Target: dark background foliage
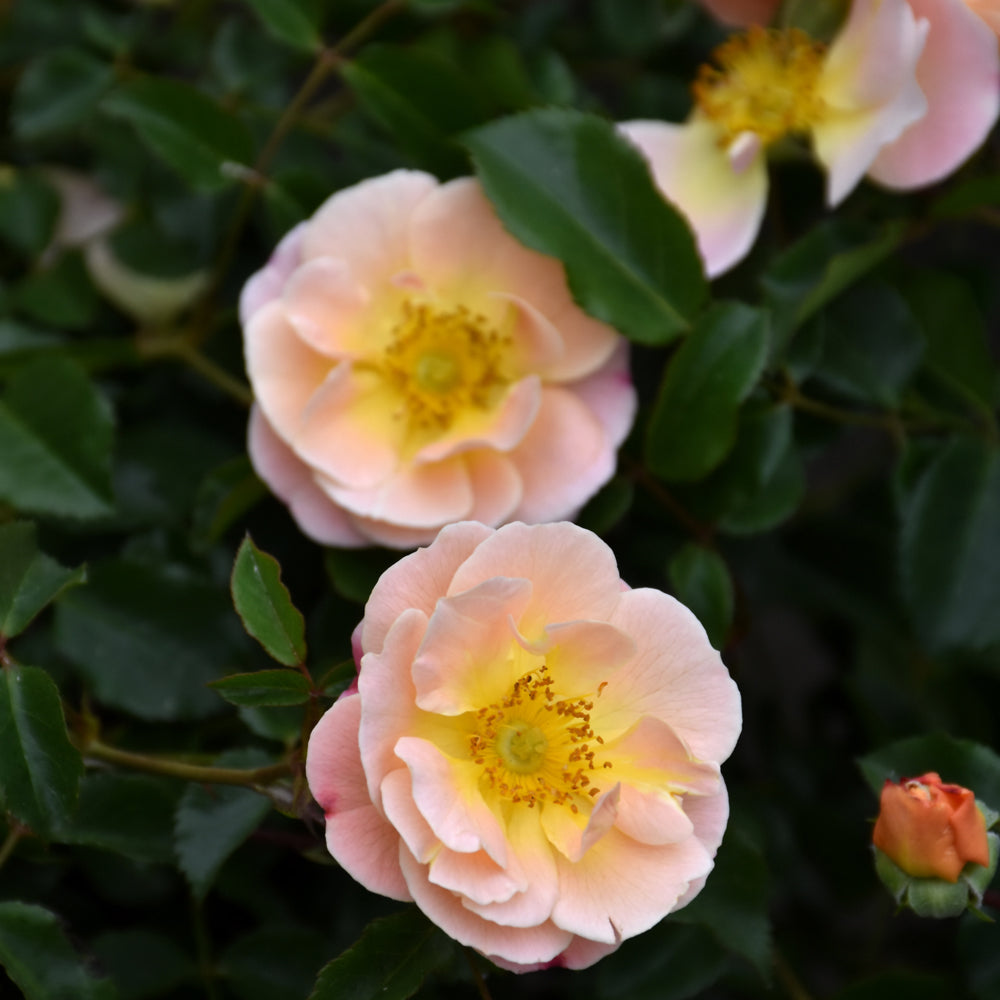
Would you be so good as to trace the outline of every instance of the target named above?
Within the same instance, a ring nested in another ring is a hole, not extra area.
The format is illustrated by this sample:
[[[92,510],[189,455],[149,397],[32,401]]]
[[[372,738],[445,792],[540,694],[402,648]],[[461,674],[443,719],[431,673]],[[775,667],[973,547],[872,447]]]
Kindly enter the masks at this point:
[[[5,119],[0,171],[0,781],[6,811],[0,821],[0,995],[93,1000],[423,997],[685,997],[1000,997],[1000,930],[971,916],[935,922],[900,913],[874,876],[869,840],[881,779],[935,768],[1000,809],[1000,584],[998,147],[995,139],[944,185],[904,196],[864,185],[833,215],[824,210],[819,170],[795,154],[774,165],[768,218],[750,259],[706,288],[684,223],[658,199],[636,154],[612,134],[610,120],[685,117],[690,76],[723,34],[694,4],[664,0],[387,0],[159,0],[24,0],[0,7],[0,88]],[[319,550],[255,478],[243,451],[247,402],[235,305],[242,282],[265,261],[278,238],[337,189],[402,165],[449,177],[476,170],[510,231],[564,261],[577,300],[630,337],[642,409],[615,478],[578,518],[613,545],[626,580],[673,591],[698,613],[743,691],[745,732],[725,771],[734,813],[715,871],[699,899],[588,971],[512,976],[464,953],[414,911],[366,893],[335,866],[322,847],[322,818],[301,782],[302,736],[352,675],[349,638],[372,584],[396,552]],[[109,280],[88,246],[53,243],[61,200],[53,166],[86,174],[126,209],[108,244],[117,271]]]

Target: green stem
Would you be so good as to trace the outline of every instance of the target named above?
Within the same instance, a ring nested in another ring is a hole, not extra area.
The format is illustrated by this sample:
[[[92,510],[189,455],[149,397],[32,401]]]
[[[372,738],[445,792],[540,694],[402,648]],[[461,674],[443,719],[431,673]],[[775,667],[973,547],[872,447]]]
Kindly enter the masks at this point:
[[[711,546],[714,533],[712,526],[701,523],[679,502],[667,488],[650,474],[642,464],[623,456],[622,461],[631,479],[640,485],[655,499],[689,532],[701,543]]]
[[[199,974],[203,982],[206,1000],[216,1000],[218,994],[215,981],[215,971],[213,965],[211,953],[211,946],[201,901],[192,898],[192,929],[198,962]]]
[[[83,747],[84,758],[108,763],[135,770],[177,778],[183,780],[201,783],[247,786],[264,785],[288,776],[292,772],[287,762],[250,769],[237,769],[189,764],[168,758],[139,754],[114,748],[95,740]]]
[[[481,1000],[492,1000],[491,995],[475,956],[471,949],[465,948],[464,953],[472,974],[473,979]]]
[[[17,845],[23,836],[23,831],[18,825],[12,825],[2,845],[0,845],[0,868],[2,868],[14,852]]]
[[[140,354],[147,358],[173,359],[183,363],[203,377],[241,405],[248,407],[253,403],[253,394],[246,384],[232,375],[201,352],[193,343],[181,336],[171,335],[151,337],[147,339],[139,338],[138,342]]]

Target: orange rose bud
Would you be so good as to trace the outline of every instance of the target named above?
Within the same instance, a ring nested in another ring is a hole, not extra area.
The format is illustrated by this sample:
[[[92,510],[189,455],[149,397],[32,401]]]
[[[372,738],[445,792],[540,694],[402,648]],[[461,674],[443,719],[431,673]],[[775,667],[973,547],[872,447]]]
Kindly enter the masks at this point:
[[[985,818],[977,806],[973,792],[959,785],[943,783],[937,772],[928,773],[896,783],[887,779],[881,792],[880,811],[873,833],[873,844],[907,874],[921,878],[936,877],[955,884],[968,861],[988,867],[990,858]]]

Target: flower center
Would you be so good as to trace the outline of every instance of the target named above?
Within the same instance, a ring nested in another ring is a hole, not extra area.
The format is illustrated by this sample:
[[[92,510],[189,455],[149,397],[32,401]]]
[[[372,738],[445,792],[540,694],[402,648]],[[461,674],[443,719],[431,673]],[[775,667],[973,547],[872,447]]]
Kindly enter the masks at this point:
[[[448,429],[461,412],[469,410],[489,410],[495,405],[511,380],[505,371],[510,339],[493,328],[484,317],[461,306],[448,310],[407,299],[402,306],[400,318],[391,332],[391,342],[375,366],[398,393],[402,401],[401,414],[414,430],[440,432]]]
[[[695,102],[702,112],[719,126],[727,144],[742,133],[752,132],[767,145],[788,134],[805,132],[823,118],[826,106],[818,92],[818,81],[823,64],[824,46],[797,29],[779,30],[754,26],[747,33],[731,37],[713,52],[714,65],[701,65],[693,90]]]
[[[470,756],[476,764],[482,765],[485,784],[502,798],[514,803],[526,803],[530,808],[540,801],[567,806],[575,813],[602,793],[592,772],[612,768],[611,761],[598,761],[597,756],[604,739],[595,733],[589,722],[594,701],[588,697],[559,698],[551,691],[554,683],[546,664],[518,678],[507,696],[476,712],[476,732],[469,737]]]

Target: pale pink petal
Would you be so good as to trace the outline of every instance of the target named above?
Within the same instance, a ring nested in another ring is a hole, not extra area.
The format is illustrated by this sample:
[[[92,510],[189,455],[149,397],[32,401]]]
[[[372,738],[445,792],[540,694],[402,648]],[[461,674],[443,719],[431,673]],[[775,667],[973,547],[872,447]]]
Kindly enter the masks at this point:
[[[620,942],[611,943],[595,942],[576,935],[567,949],[558,956],[553,965],[573,970],[588,968],[602,958],[615,951],[619,947]]]
[[[693,825],[681,806],[669,793],[637,789],[630,785],[623,785],[618,814],[615,824],[620,831],[636,841],[651,845],[661,845],[680,842],[693,834]]]
[[[532,584],[527,579],[495,578],[454,596],[440,599],[432,615],[412,669],[417,704],[422,710],[445,715],[455,715],[474,710],[498,700],[508,693],[513,680],[506,662],[513,641],[507,616],[520,617],[531,598]]]
[[[700,0],[704,7],[715,17],[724,24],[736,27],[744,27],[754,24],[766,25],[772,20],[782,0]]]
[[[490,909],[492,905],[505,903],[518,894],[519,886],[505,870],[498,865],[483,851],[471,853],[460,853],[444,848],[438,852],[429,865],[428,878],[431,883],[461,895],[466,905],[475,912],[480,907]]]
[[[400,857],[403,873],[414,899],[425,914],[459,943],[470,946],[489,956],[497,956],[519,965],[549,962],[569,945],[572,935],[558,928],[550,920],[532,927],[515,927],[500,925],[484,919],[466,908],[456,895],[429,882],[425,866],[417,862],[404,848]]]
[[[375,809],[367,790],[358,743],[358,729],[361,713],[361,697],[353,695],[342,698],[329,709],[311,732],[306,762],[306,777],[314,797],[323,809],[326,817],[326,842],[331,854],[351,876],[371,891],[402,900],[411,899],[400,869],[399,858],[399,837],[395,830]]]
[[[613,733],[627,730],[639,718],[648,713],[665,721],[699,760],[722,763],[731,753],[741,729],[741,708],[739,694],[718,653],[711,647],[700,623],[688,609],[663,592],[642,588],[624,592],[610,621],[638,639],[638,654],[611,677],[592,713],[592,726],[608,740]]]
[[[617,782],[598,798],[588,816],[582,812],[573,813],[567,804],[544,803],[541,819],[541,825],[549,842],[569,862],[577,862],[612,829],[617,819],[621,788]]]
[[[416,463],[436,462],[464,452],[487,447],[504,452],[510,451],[522,441],[536,418],[541,404],[542,387],[538,375],[530,375],[513,384],[494,410],[486,412],[471,408],[464,413],[457,415],[454,425],[418,452],[414,459]]]
[[[253,275],[243,287],[239,302],[239,320],[244,326],[261,307],[281,296],[285,284],[300,260],[301,246],[305,223],[300,223],[287,233],[278,244],[265,267]]]
[[[522,441],[509,453],[522,479],[523,497],[513,516],[530,524],[572,517],[582,506],[614,473],[617,456],[596,416],[570,389],[549,385],[543,390],[538,414]]]
[[[469,518],[491,526],[509,521],[523,494],[522,482],[515,466],[508,456],[484,449],[464,454],[463,457],[469,472],[473,495],[473,506],[469,513]]]
[[[381,802],[386,817],[396,830],[410,852],[422,863],[430,862],[442,848],[441,843],[413,802],[410,772],[404,765],[386,774],[380,785]]]
[[[895,141],[883,148],[869,172],[873,179],[893,188],[914,188],[932,183],[952,172],[980,146],[996,122],[1000,105],[1000,59],[996,36],[988,25],[960,0],[908,0],[916,17],[930,20],[930,32],[917,68],[917,80],[927,100],[927,113],[912,125]]]
[[[759,154],[741,173],[735,170],[720,142],[720,135],[712,122],[696,116],[683,125],[652,121],[633,121],[619,125],[619,130],[637,146],[650,165],[654,181],[661,192],[687,219],[694,233],[708,276],[713,277],[731,268],[748,253],[760,228],[767,199],[767,174],[765,157]]]
[[[382,651],[368,652],[362,658],[358,681],[359,693],[366,710],[362,712],[358,740],[367,778],[370,800],[379,803],[379,790],[385,775],[401,766],[401,760],[392,752],[396,740],[412,728],[416,715],[415,694],[410,676],[410,668],[427,625],[427,615],[419,609],[409,609],[400,614],[385,637]]]
[[[433,546],[419,550],[397,562],[383,573],[369,597],[361,626],[362,646],[365,651],[381,650],[388,632],[397,618],[408,608],[420,609],[429,618],[439,597],[446,594],[456,570],[484,540],[495,533],[491,528],[475,521],[445,526],[436,537]]]
[[[331,369],[331,362],[307,346],[297,335],[285,316],[279,302],[271,302],[255,312],[244,330],[246,362],[247,371],[258,403],[274,429],[286,441],[292,441],[299,428],[302,410],[309,399],[323,383]]]
[[[415,737],[401,737],[394,747],[395,754],[407,764],[412,777],[412,793],[415,804],[441,842],[453,851],[471,853],[482,850],[502,866],[506,864],[508,847],[504,831],[497,818],[483,800],[477,786],[483,769],[474,763],[449,757],[429,741]]]
[[[598,371],[588,377],[567,386],[594,414],[603,426],[610,446],[616,449],[623,443],[633,425],[637,407],[637,395],[629,374],[629,343],[622,340],[604,366]]]
[[[812,128],[814,152],[828,172],[827,201],[832,206],[838,204],[857,184],[885,145],[894,141],[927,111],[927,103],[916,79],[916,69],[927,33],[927,23],[916,21],[905,0],[855,0],[843,31],[832,44],[817,86],[827,108],[826,116]]]
[[[308,536],[321,544],[342,547],[360,547],[370,544],[369,539],[357,531],[349,515],[333,503],[317,484],[312,471],[273,431],[256,403],[251,411],[248,429],[248,453],[255,470],[279,499],[286,503],[302,531]]]
[[[976,13],[994,32],[1000,35],[1000,0],[965,0],[970,9]]]
[[[395,274],[412,269],[408,245],[408,234],[414,214],[420,204],[439,187],[431,175],[414,171],[398,170],[388,174],[367,180],[335,194],[323,204],[308,223],[302,241],[302,260],[326,256],[350,260],[352,272],[363,286],[375,293],[390,284]]]
[[[679,897],[687,891],[691,881],[709,873],[713,861],[705,848],[694,836],[680,843],[663,846],[651,846],[639,843],[613,828],[575,863],[556,855],[560,881],[560,893],[551,918],[560,927],[591,940],[612,944],[647,930],[675,908]]]
[[[723,783],[718,794],[701,798],[690,797],[685,802],[685,812],[694,825],[694,835],[702,843],[713,858],[722,842],[729,815],[729,805],[727,789]],[[692,880],[686,892],[678,899],[675,909],[679,909],[692,900],[703,887],[708,877],[707,873]]]
[[[284,285],[282,299],[286,315],[302,339],[316,351],[334,359],[355,358],[372,352],[371,333],[363,324],[372,295],[359,285],[345,260],[320,256],[297,268]]]
[[[610,548],[594,534],[567,521],[559,524],[531,526],[519,523],[505,525],[483,540],[456,570],[447,590],[448,595],[460,593],[496,576],[523,577],[532,580],[533,590],[531,602],[516,624],[529,639],[540,638],[547,623],[585,619],[607,620],[620,600],[620,579],[614,555]]]
[[[467,518],[473,506],[472,486],[467,468],[460,455],[438,463],[403,467],[383,483],[368,489],[351,489],[324,478],[319,483],[331,498],[350,512],[364,518],[379,520],[410,529],[435,528]]]
[[[352,524],[365,535],[368,544],[403,550],[411,550],[423,545],[428,545],[433,541],[438,531],[438,527],[426,528],[407,528],[374,519],[362,517],[354,514],[349,514]]]
[[[538,809],[513,809],[508,820],[507,832],[510,848],[507,870],[516,881],[519,891],[507,900],[485,903],[473,899],[470,893],[464,892],[466,908],[498,924],[519,927],[532,927],[544,923],[549,918],[558,895],[559,887],[553,853],[539,823]]]

